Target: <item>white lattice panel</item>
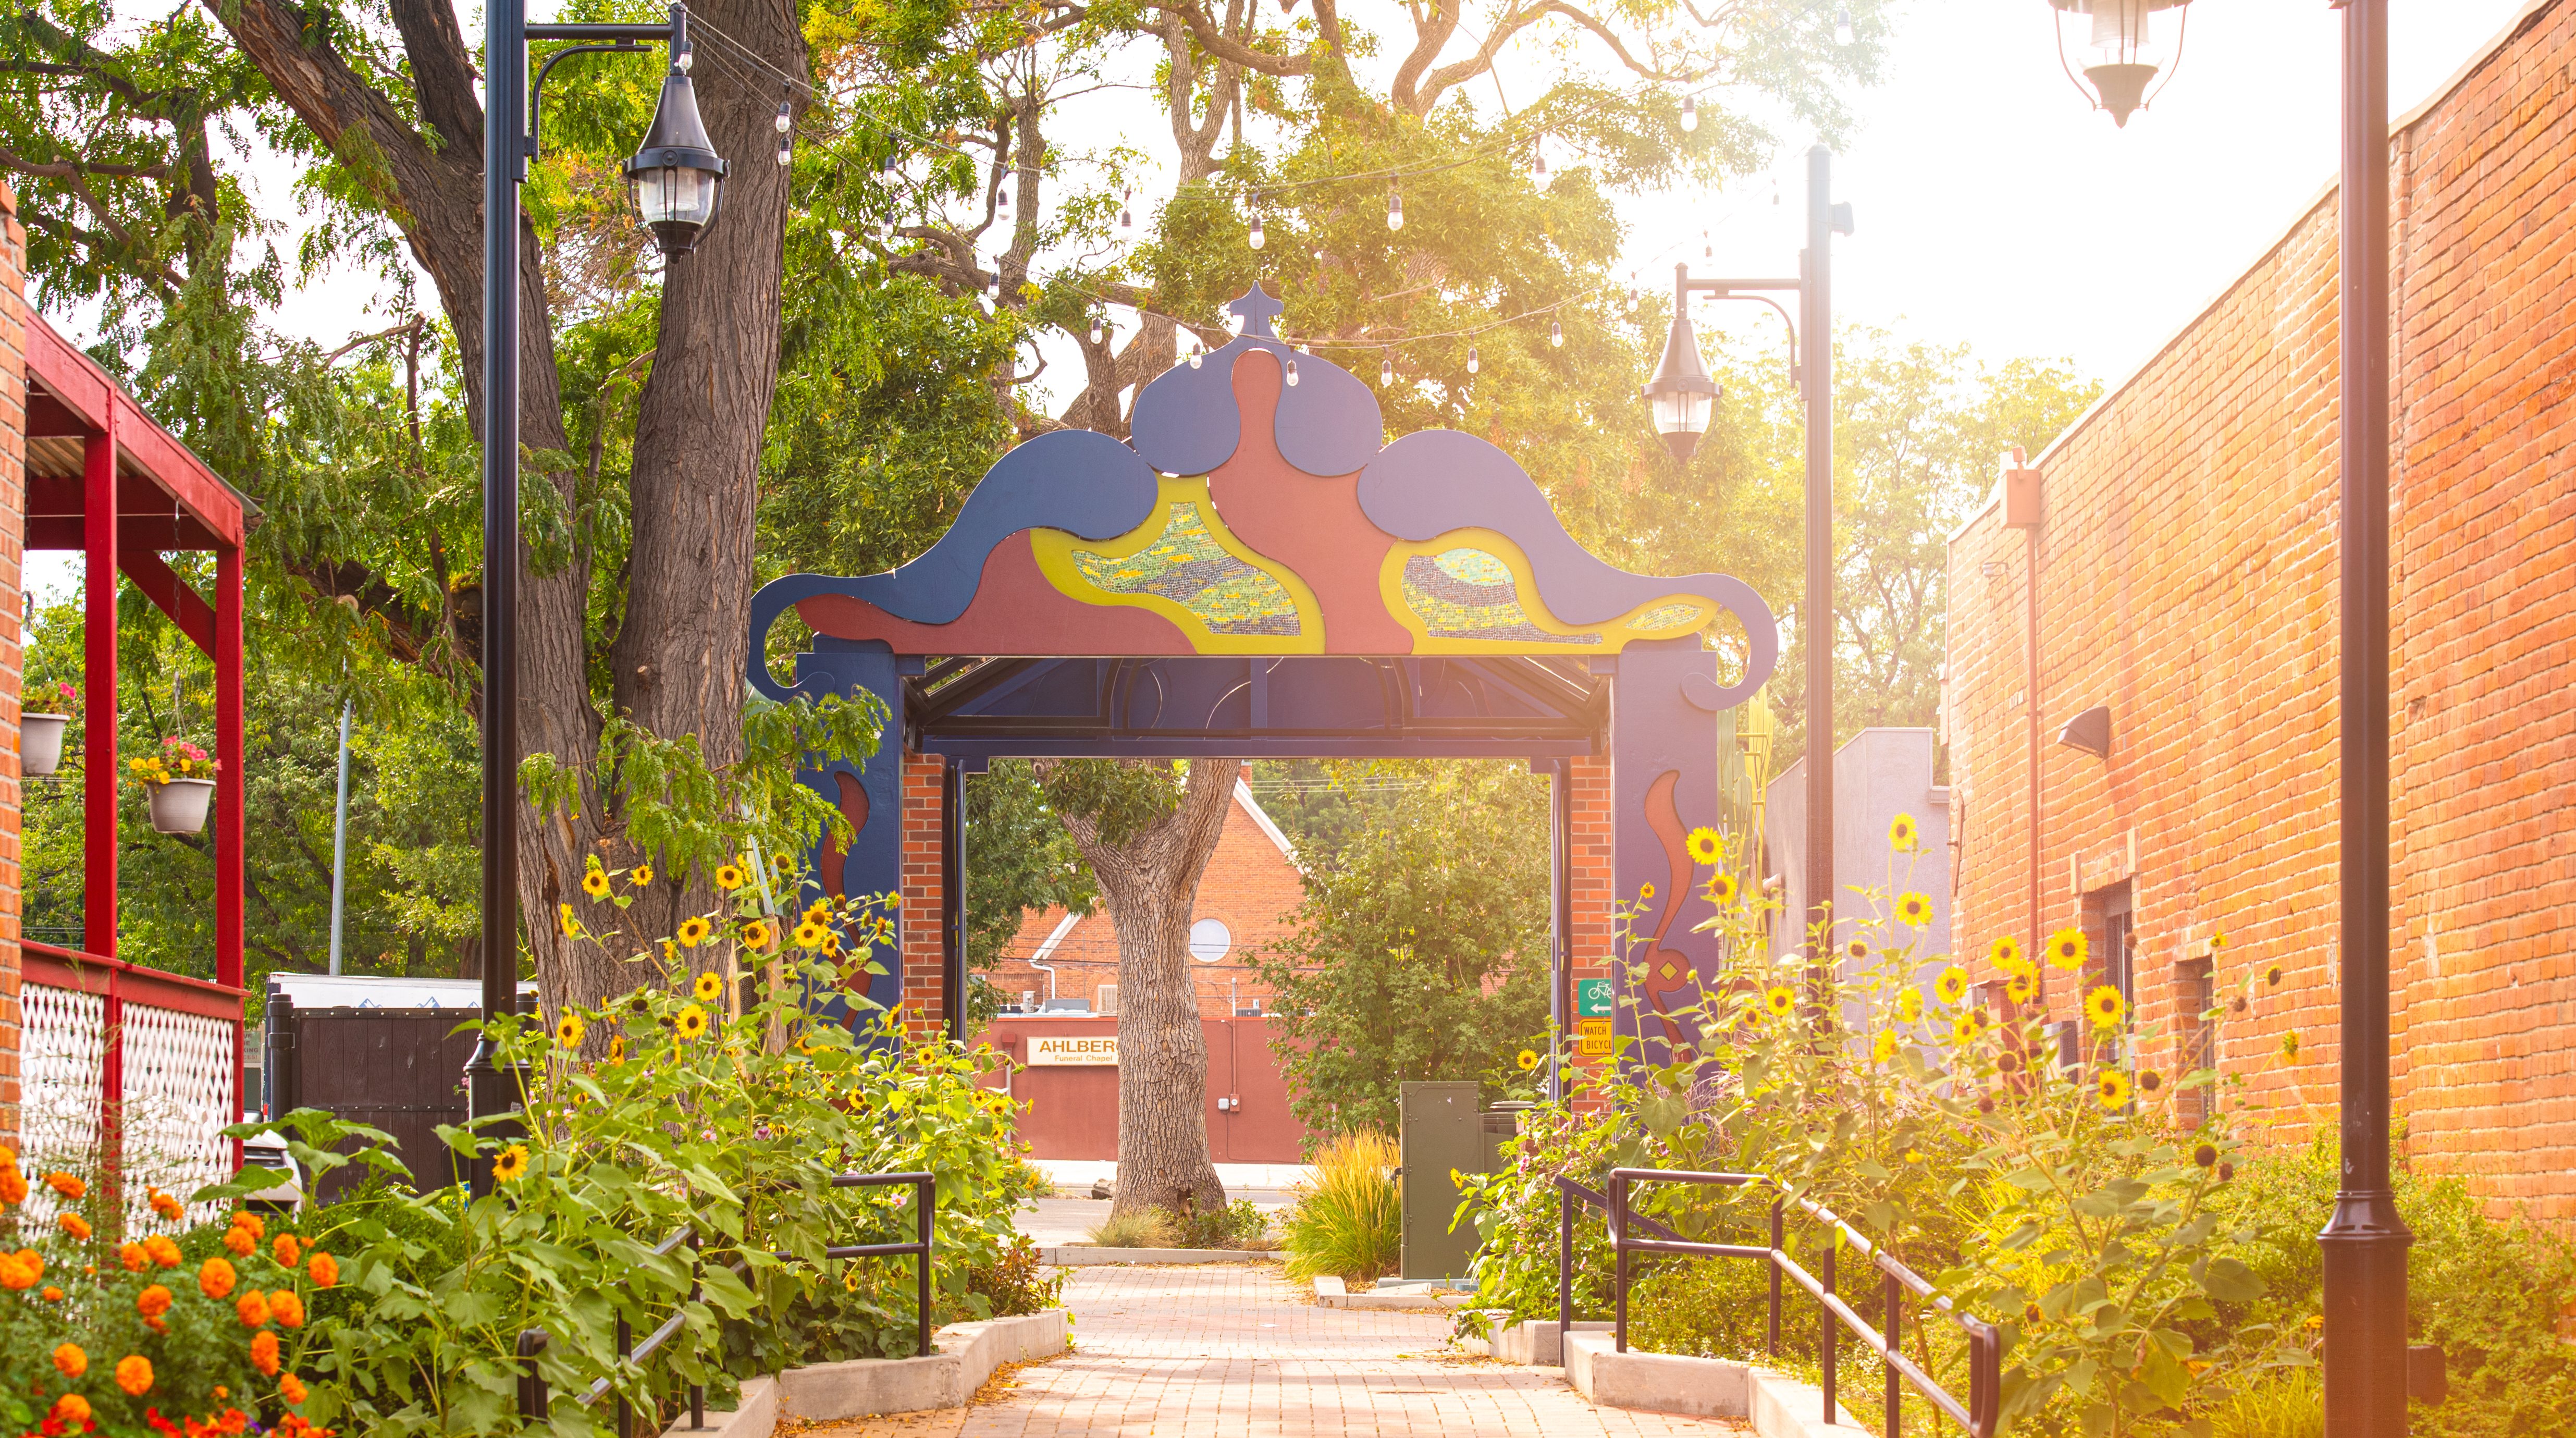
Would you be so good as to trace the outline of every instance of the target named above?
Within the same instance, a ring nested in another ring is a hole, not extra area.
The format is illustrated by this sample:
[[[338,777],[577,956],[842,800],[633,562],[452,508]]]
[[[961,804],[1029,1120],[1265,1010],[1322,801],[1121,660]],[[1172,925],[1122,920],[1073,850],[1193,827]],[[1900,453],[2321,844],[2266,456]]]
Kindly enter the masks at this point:
[[[21,1137],[24,1165],[31,1179],[57,1167],[90,1173],[98,1155],[104,1095],[105,1005],[104,997],[28,982],[21,987],[22,1037]],[[28,1203],[29,1216],[39,1222],[51,1221],[54,1195],[38,1180]]]
[[[231,1176],[231,1143],[220,1131],[241,1118],[234,1082],[235,1032],[233,1023],[128,1001],[123,1004],[123,1049],[122,1166],[127,1177],[129,1224],[142,1225],[150,1218],[144,1188],[153,1185],[181,1197]],[[222,1211],[218,1205],[192,1207],[188,1219],[199,1222]]]

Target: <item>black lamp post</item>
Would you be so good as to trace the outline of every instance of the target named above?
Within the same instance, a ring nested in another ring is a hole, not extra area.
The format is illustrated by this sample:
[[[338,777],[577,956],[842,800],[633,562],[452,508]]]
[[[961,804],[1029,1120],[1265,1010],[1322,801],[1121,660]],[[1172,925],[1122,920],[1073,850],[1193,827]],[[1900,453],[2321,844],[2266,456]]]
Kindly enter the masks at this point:
[[[2402,1438],[2408,1429],[2407,1252],[2413,1237],[2396,1210],[2390,1167],[2390,962],[2389,471],[2391,372],[2387,54],[2387,0],[2336,0],[2343,15],[2339,269],[2340,349],[2339,448],[2339,756],[2340,1176],[2334,1209],[2320,1236],[2323,1263],[2324,1431],[2338,1438]],[[2140,0],[2089,0],[2093,6],[2136,5]]]
[[[1833,894],[1833,645],[1831,238],[1854,230],[1851,206],[1830,201],[1831,151],[1818,144],[1808,154],[1807,242],[1798,279],[1693,279],[1685,265],[1676,265],[1674,318],[1658,369],[1644,390],[1659,434],[1677,462],[1687,461],[1710,422],[1720,390],[1702,361],[1687,311],[1694,292],[1779,305],[1772,294],[1795,293],[1802,311],[1791,329],[1791,361],[1806,407],[1806,595],[1799,615],[1807,666],[1807,743],[1805,871],[1811,970],[1821,973],[1832,960],[1833,943],[1828,925]]]
[[[520,186],[537,151],[539,103],[545,74],[573,53],[644,51],[651,41],[669,45],[672,60],[653,123],[626,173],[641,218],[666,256],[686,255],[717,213],[726,166],[708,141],[691,86],[686,7],[673,3],[667,24],[525,24],[524,0],[490,0],[487,8],[483,334],[484,642],[481,947],[481,1009],[486,1018],[515,1011],[517,999],[517,852],[513,790],[518,747],[516,611],[519,556]],[[471,1114],[478,1119],[508,1112],[519,1102],[520,1075],[502,1067],[490,1039],[480,1041],[466,1068]],[[581,41],[549,56],[520,104],[529,40]],[[467,1170],[475,1193],[491,1190],[489,1166],[476,1161]]]

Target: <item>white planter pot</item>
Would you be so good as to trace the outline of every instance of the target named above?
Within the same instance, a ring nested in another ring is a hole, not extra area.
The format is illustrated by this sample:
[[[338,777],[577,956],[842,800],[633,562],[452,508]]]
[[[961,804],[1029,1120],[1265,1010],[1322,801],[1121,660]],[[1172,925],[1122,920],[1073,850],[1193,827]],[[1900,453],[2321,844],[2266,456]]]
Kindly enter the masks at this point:
[[[21,728],[22,776],[41,777],[55,773],[60,765],[63,738],[70,716],[56,713],[27,713],[22,715]]]
[[[196,834],[203,830],[215,781],[182,777],[149,788],[150,817],[154,831],[166,834]]]

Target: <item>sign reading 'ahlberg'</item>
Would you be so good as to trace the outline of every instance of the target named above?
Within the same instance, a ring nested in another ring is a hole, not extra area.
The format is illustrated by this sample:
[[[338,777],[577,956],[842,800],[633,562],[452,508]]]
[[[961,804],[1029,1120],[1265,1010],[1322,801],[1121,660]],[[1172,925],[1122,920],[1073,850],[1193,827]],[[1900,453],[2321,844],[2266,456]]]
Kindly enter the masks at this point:
[[[1115,1035],[1051,1035],[1030,1037],[1028,1062],[1032,1066],[1116,1066],[1118,1062],[1118,1040]]]

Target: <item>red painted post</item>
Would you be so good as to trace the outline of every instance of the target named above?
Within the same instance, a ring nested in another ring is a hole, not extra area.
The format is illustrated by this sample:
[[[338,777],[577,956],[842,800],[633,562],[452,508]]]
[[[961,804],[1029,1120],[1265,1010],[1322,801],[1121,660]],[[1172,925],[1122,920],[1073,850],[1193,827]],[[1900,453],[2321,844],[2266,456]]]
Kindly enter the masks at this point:
[[[116,406],[112,395],[103,416],[104,429],[85,438],[83,495],[84,577],[84,890],[82,950],[105,958],[116,956],[118,912],[119,691],[118,687]],[[122,1095],[121,1000],[113,967],[107,974],[102,1065],[102,1139],[113,1153],[115,1112]]]
[[[216,893],[216,980],[238,988],[243,982],[245,904],[246,788],[244,745],[244,587],[242,550],[238,544],[218,550],[215,643],[218,781],[215,889]],[[227,1118],[237,1118],[243,1106],[244,1024],[236,1021],[231,1076],[233,1099]],[[233,1143],[233,1166],[237,1171],[243,1159],[239,1140]]]

